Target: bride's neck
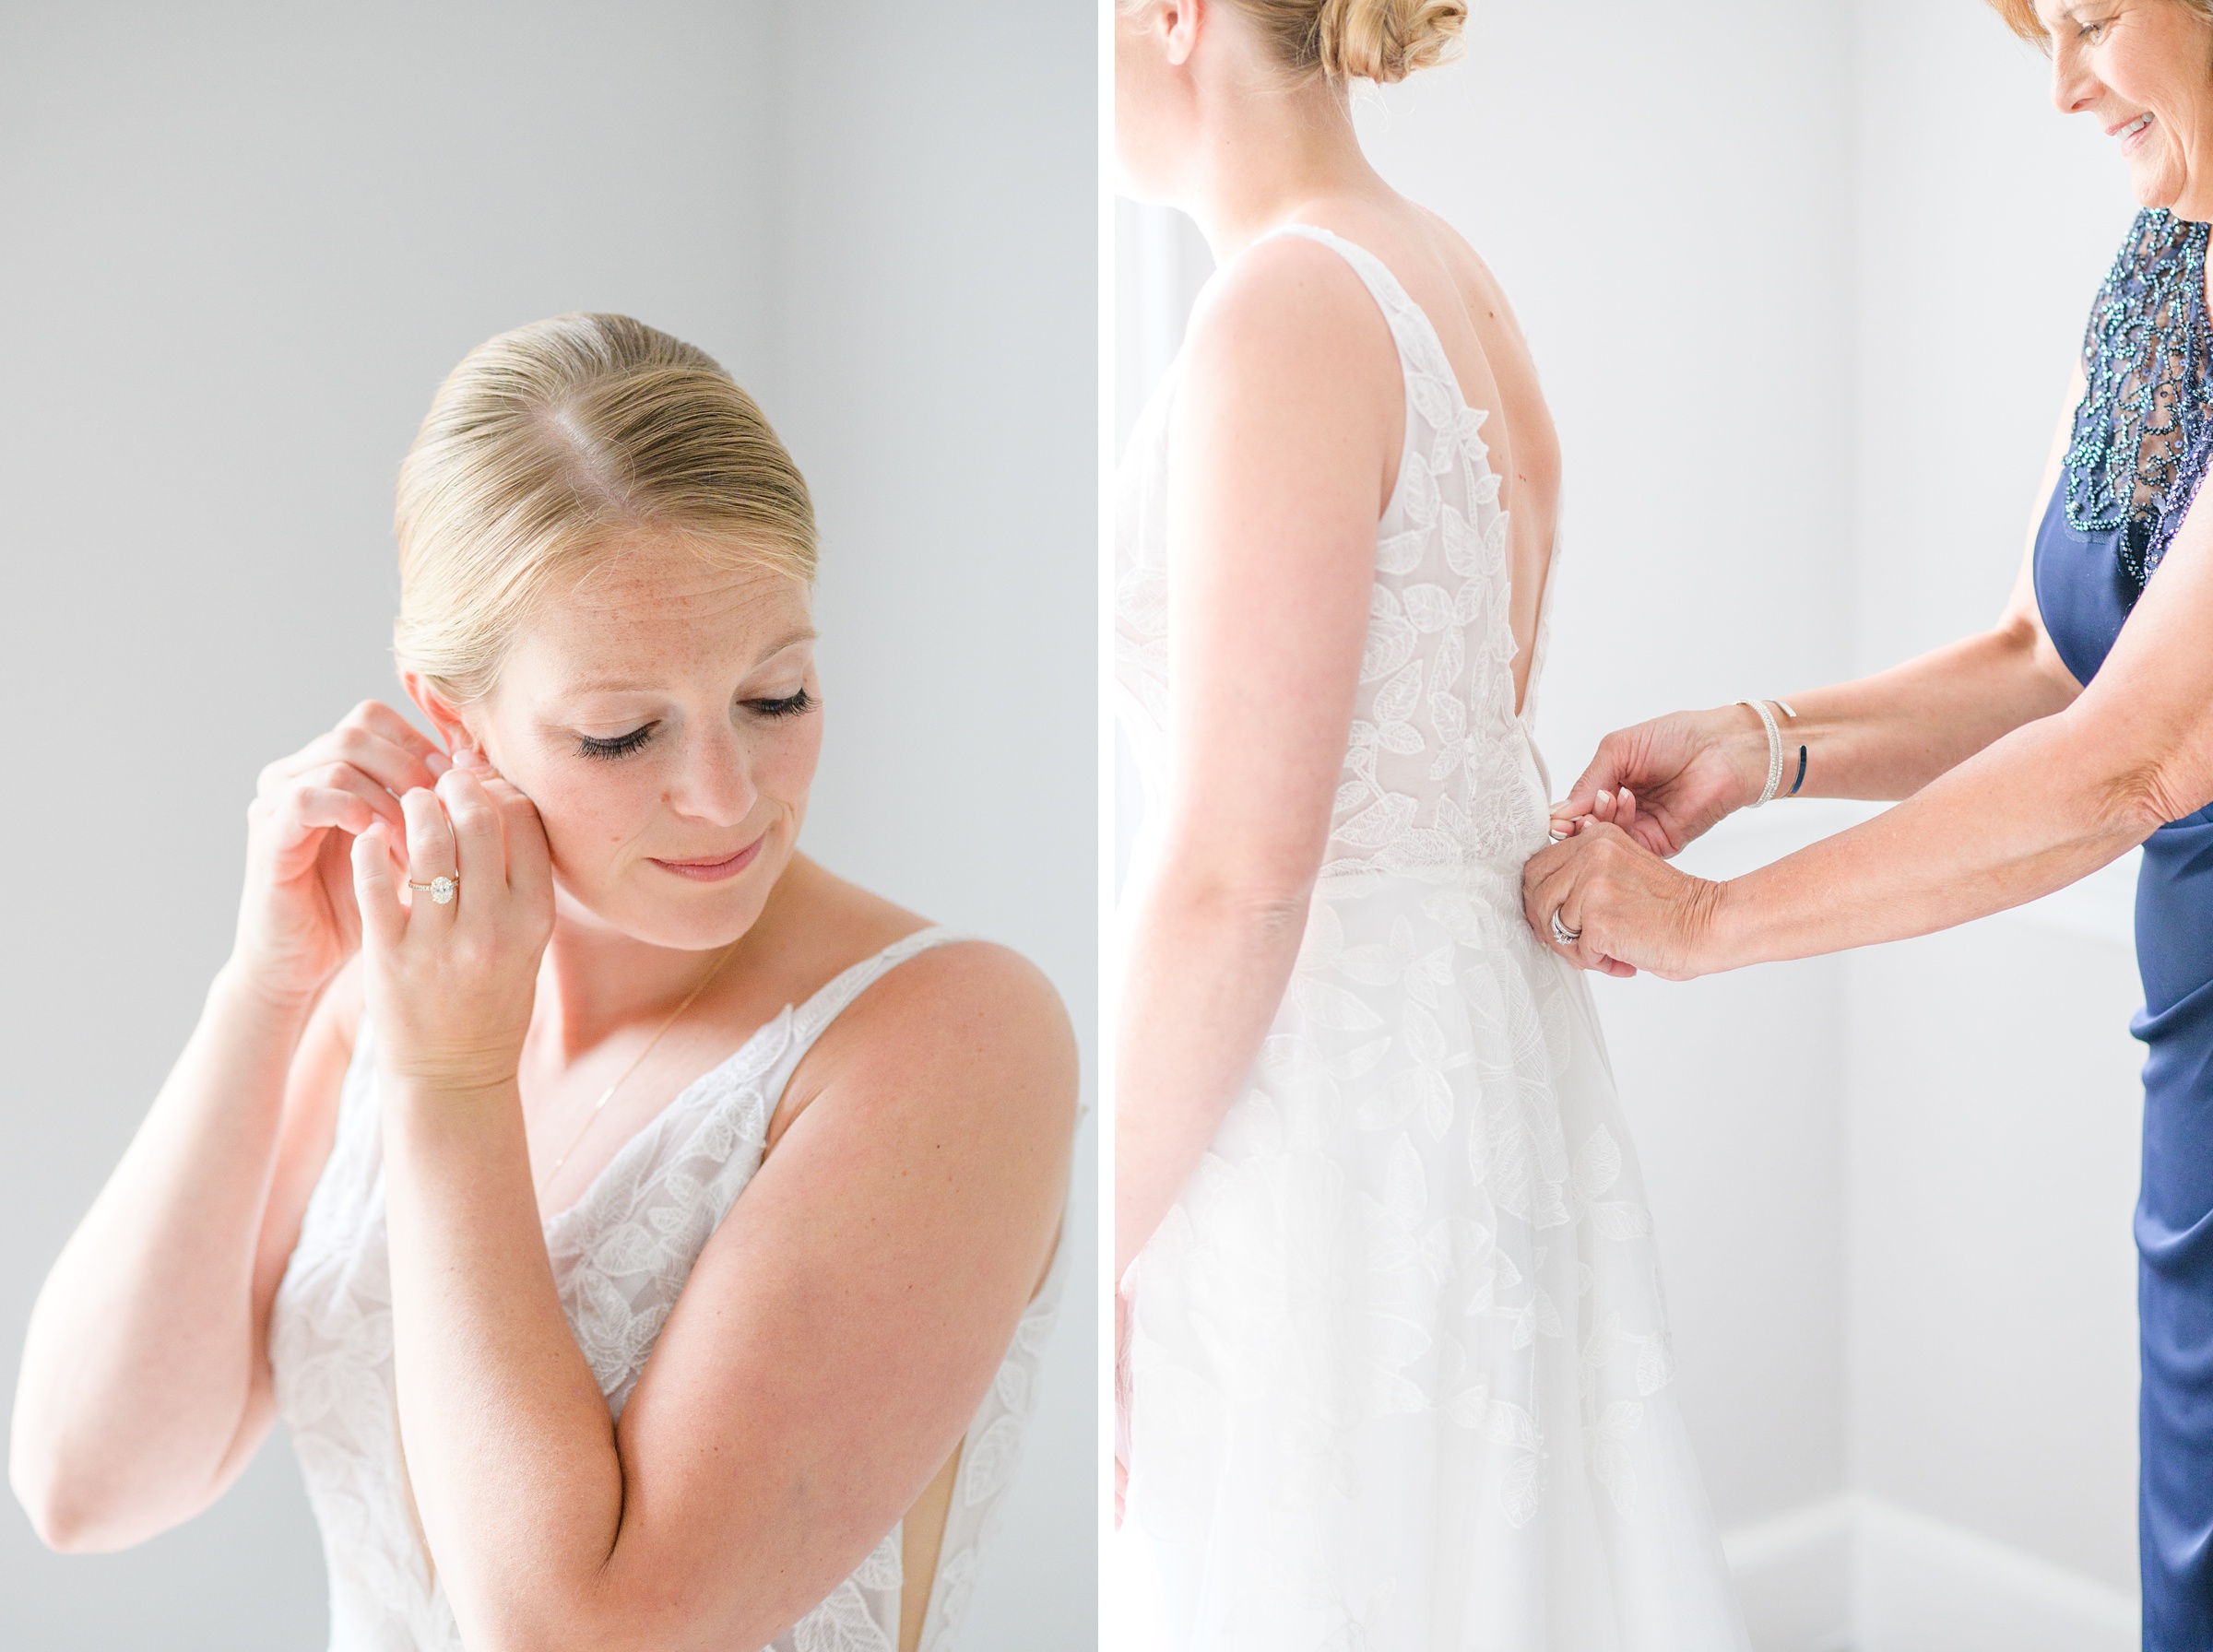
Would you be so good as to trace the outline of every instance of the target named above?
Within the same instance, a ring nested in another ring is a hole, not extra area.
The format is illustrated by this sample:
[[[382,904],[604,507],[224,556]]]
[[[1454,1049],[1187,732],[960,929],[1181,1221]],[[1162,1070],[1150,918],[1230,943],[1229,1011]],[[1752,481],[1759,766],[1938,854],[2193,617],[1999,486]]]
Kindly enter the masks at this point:
[[[723,957],[720,949],[703,951],[659,946],[637,939],[575,906],[562,896],[553,932],[540,967],[530,1039],[565,1062],[633,1022],[659,1021],[695,989]],[[801,856],[794,856],[719,974],[727,981],[745,966],[744,953],[773,946],[780,914],[793,891],[786,887],[803,881],[815,868]]]
[[[1344,88],[1317,78],[1302,85],[1240,88],[1239,94],[1209,100],[1201,113],[1189,171],[1188,207],[1207,240],[1218,265],[1226,264],[1260,237],[1291,218],[1304,205],[1325,196],[1391,195],[1361,150]]]

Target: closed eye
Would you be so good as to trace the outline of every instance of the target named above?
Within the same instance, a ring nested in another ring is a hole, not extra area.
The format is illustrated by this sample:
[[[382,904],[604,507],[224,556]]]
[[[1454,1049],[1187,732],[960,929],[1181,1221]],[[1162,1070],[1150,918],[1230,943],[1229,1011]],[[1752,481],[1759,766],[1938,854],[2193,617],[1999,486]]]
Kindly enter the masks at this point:
[[[803,688],[789,696],[775,699],[755,699],[743,702],[759,714],[776,718],[795,716],[812,710],[816,702],[809,691]]]
[[[609,760],[626,756],[643,748],[651,738],[657,724],[649,723],[625,734],[603,738],[587,736],[579,737],[579,753],[587,758]]]

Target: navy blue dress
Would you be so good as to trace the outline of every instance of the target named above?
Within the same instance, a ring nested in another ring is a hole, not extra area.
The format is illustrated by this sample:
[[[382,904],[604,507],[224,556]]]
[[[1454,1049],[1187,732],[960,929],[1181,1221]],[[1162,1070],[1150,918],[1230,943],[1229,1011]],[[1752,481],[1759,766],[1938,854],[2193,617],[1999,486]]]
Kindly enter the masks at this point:
[[[2139,1528],[2147,1652],[2213,1652],[2213,806],[2159,829],[2146,844],[2135,912],[2137,954],[2146,1003],[2131,1029],[2148,1046],[2141,1192],[2136,1215],[2141,1349]],[[2069,671],[2086,684],[2101,666],[2131,613],[2145,577],[2194,498],[2213,431],[2207,409],[2203,289],[2204,226],[2180,226],[2161,213],[2141,217],[2094,313],[2087,356],[2092,373],[2067,466],[2045,511],[2034,549],[2035,593],[2046,630]],[[2171,370],[2163,407],[2188,410],[2152,433],[2152,463],[2139,463],[2125,399],[2144,384],[2147,337]],[[2151,336],[2145,333],[2145,293],[2120,281],[2150,253],[2177,256],[2183,253]],[[2136,348],[2136,372],[2109,360],[2101,373],[2100,351]]]

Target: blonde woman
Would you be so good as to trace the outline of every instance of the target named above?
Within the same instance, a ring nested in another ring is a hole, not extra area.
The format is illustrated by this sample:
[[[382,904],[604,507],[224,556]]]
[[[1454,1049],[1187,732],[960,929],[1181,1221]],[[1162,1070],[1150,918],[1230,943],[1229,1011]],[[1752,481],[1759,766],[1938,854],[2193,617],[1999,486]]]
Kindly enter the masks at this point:
[[[806,486],[752,401],[704,353],[624,317],[571,314],[501,336],[467,356],[441,389],[401,474],[399,666],[437,741],[378,703],[266,771],[249,817],[246,889],[235,942],[195,1033],[122,1162],[53,1268],[32,1317],[14,1422],[11,1479],[45,1540],[65,1550],[113,1550],[177,1524],[219,1496],[278,1415],[290,1426],[325,1538],[335,1648],[937,1648],[953,1644],[977,1540],[1008,1470],[1047,1318],[1073,1116],[1073,1045],[1052,990],[1018,957],[941,931],[811,862],[796,846],[823,730],[810,608],[815,536]]]
[[[1134,435],[1122,482],[1118,670],[1150,794],[1118,1004],[1117,1249],[1129,1310],[1126,1573],[1134,1646],[1285,1652],[1722,1652],[1746,1645],[1676,1408],[1650,1221],[1588,989],[1521,921],[1521,867],[1547,839],[1547,785],[1529,732],[1557,537],[1560,455],[1533,363],[1504,294],[1479,258],[1438,218],[1391,192],[1362,158],[1347,106],[1351,79],[1395,80],[1442,55],[1462,26],[1459,0],[1123,0],[1117,33],[1117,148],[1128,192],[1189,211],[1222,266],[1195,310],[1182,357]]]

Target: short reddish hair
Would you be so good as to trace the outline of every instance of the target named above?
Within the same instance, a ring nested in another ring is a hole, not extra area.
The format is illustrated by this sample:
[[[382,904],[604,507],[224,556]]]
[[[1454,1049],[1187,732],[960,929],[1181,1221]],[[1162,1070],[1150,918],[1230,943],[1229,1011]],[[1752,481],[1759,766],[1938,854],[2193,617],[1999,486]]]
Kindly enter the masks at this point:
[[[2049,34],[2037,14],[2034,0],[1985,0],[2017,35],[2024,39],[2048,45]],[[2213,21],[2213,0],[2178,0],[2207,21]]]

